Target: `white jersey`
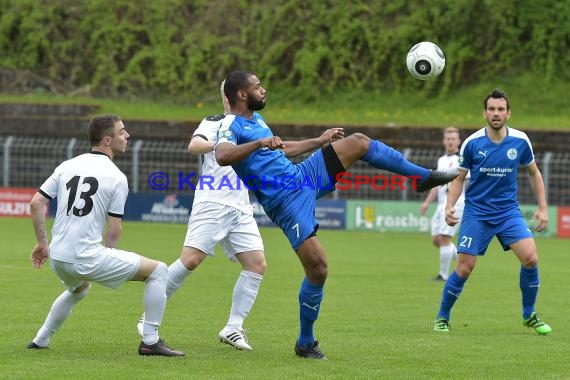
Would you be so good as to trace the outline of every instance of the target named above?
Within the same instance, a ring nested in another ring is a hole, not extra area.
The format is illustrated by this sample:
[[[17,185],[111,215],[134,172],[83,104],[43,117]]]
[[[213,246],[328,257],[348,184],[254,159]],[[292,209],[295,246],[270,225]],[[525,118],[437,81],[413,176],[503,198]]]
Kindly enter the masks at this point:
[[[128,192],[128,183],[126,177],[107,155],[99,152],[90,152],[61,163],[39,189],[40,193],[50,200],[57,197],[57,211],[52,232],[52,238],[50,246],[50,257],[56,260],[72,263],[83,263],[97,260],[99,252],[104,249],[103,240],[103,232],[107,220],[107,216],[122,217]]]
[[[451,154],[442,156],[438,159],[437,166],[437,171],[455,171],[458,169],[459,161],[459,152]],[[447,200],[448,188],[448,184],[438,186],[438,207],[441,206],[445,207]],[[456,203],[457,206],[462,207],[464,203],[465,197],[465,186]]]
[[[214,202],[235,208],[253,216],[253,208],[249,200],[249,196],[247,188],[239,178],[231,166],[219,166],[216,160],[214,151],[206,153],[203,157],[202,172],[200,180],[196,186],[193,204],[197,204],[203,202]],[[200,136],[208,141],[217,141],[217,132],[225,115],[214,115],[203,119],[194,133],[192,137]]]

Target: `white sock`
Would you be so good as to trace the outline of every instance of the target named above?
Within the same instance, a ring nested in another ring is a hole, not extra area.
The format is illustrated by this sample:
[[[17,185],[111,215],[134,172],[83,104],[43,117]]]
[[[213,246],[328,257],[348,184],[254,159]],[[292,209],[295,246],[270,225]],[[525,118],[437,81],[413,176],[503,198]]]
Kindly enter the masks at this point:
[[[450,266],[453,259],[453,245],[440,246],[440,268],[439,275],[445,279],[447,279],[449,275]]]
[[[453,243],[450,243],[451,247],[452,245],[453,253],[453,260],[457,260],[458,257],[457,248]]]
[[[154,344],[159,340],[158,329],[161,323],[165,308],[167,299],[166,294],[166,290],[168,279],[168,268],[163,262],[159,262],[159,264],[147,279],[144,295],[144,311],[145,315],[143,327],[143,342],[148,345]]]
[[[245,319],[248,315],[256,299],[263,276],[253,272],[242,270],[235,284],[233,292],[231,309],[229,319],[227,325],[229,327],[241,329]]]
[[[186,277],[192,273],[192,271],[187,270],[179,259],[174,262],[168,267],[168,281],[165,294],[166,292],[167,299],[182,285]],[[144,333],[144,329],[145,313],[141,315],[143,322],[143,335]]]
[[[166,295],[168,298],[182,285],[188,275],[189,276],[193,271],[189,271],[183,264],[180,259],[179,258],[168,267],[168,283],[166,291]]]
[[[49,344],[50,337],[60,328],[67,318],[71,315],[73,307],[82,299],[87,295],[90,287],[89,287],[79,293],[72,293],[66,290],[54,301],[44,323],[33,340],[35,344],[41,347],[47,347]]]

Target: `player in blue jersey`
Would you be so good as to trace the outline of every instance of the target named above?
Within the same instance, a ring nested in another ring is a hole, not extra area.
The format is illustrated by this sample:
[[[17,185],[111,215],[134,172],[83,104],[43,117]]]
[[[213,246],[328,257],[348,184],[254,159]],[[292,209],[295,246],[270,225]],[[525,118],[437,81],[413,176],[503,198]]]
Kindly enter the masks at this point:
[[[409,162],[397,151],[360,133],[356,133],[337,141],[331,135],[330,144],[321,149],[322,141],[315,139],[299,141],[282,141],[278,136],[274,136],[262,117],[256,112],[264,108],[267,99],[266,92],[256,75],[250,72],[236,71],[226,77],[224,91],[231,108],[231,114],[226,116],[218,133],[218,142],[215,148],[216,158],[220,165],[232,165],[236,173],[253,191],[267,214],[284,232],[304,267],[305,275],[299,294],[300,316],[300,334],[295,345],[295,351],[298,356],[317,359],[326,359],[313,335],[313,326],[318,317],[328,270],[326,254],[316,235],[318,223],[315,217],[315,203],[318,198],[333,190],[337,175],[344,172],[357,160],[362,160],[377,168],[408,176],[414,176],[418,179],[417,190],[422,191],[449,182],[456,174],[432,171]],[[287,158],[318,148],[309,158],[298,164],[294,164]]]
[[[544,230],[547,225],[547,206],[542,176],[536,164],[530,141],[525,133],[509,127],[506,124],[511,114],[508,96],[500,90],[494,90],[485,98],[483,115],[488,125],[467,138],[460,151],[459,176],[450,184],[446,207],[446,222],[450,225],[456,225],[460,220],[455,214],[454,206],[462,191],[466,175],[469,171],[471,176],[465,195],[466,199],[458,240],[458,258],[455,270],[447,280],[443,290],[441,305],[434,324],[434,331],[448,332],[451,309],[462,291],[465,283],[475,266],[478,256],[483,256],[492,238],[496,236],[505,251],[512,250],[521,263],[520,274],[520,287],[522,294],[522,311],[523,325],[532,328],[539,334],[544,335],[551,332],[551,328],[536,315],[535,308],[539,285],[538,259],[536,245],[531,231],[527,226],[519,209],[517,194],[517,175],[520,164],[527,168],[531,185],[538,203],[538,208],[534,215],[538,231]]]

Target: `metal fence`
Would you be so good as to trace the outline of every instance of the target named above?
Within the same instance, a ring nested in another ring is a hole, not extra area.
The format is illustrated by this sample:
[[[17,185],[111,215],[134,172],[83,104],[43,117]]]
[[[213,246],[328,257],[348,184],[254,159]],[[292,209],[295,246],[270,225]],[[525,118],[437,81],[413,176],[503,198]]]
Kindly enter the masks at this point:
[[[10,136],[0,136],[0,158],[2,162],[0,169],[0,185],[7,187],[39,187],[60,162],[91,150],[86,140],[43,137],[39,138]],[[148,183],[149,176],[156,172],[164,172],[170,179],[170,185],[163,191],[190,194],[194,191],[184,179],[199,171],[201,157],[187,154],[186,147],[187,141],[157,140],[130,140],[126,153],[118,157],[115,161],[119,168],[127,175],[131,192],[153,192]],[[548,203],[554,205],[570,205],[570,153],[535,152],[536,160],[542,172],[547,190]],[[335,192],[328,196],[337,199],[404,200],[423,200],[426,194],[418,194],[407,185],[405,190],[388,188],[384,190],[376,190],[370,186],[363,186],[357,190],[353,188]],[[409,160],[426,167],[434,167],[442,151],[437,149],[404,149],[403,153]],[[536,203],[524,169],[519,174],[519,198],[522,203]],[[384,175],[388,177],[391,173],[375,169],[360,161],[354,164],[348,171],[353,175]],[[187,181],[196,185],[197,174]]]

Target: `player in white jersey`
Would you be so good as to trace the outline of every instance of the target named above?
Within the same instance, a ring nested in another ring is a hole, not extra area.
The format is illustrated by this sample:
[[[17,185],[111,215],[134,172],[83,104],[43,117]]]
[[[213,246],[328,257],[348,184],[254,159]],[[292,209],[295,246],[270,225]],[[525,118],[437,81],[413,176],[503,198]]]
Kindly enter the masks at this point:
[[[519,284],[522,295],[522,321],[524,326],[534,329],[537,334],[546,335],[553,330],[536,315],[535,308],[539,285],[538,258],[536,246],[531,230],[527,226],[519,208],[517,182],[518,170],[520,165],[527,167],[529,180],[538,204],[534,217],[538,224],[535,230],[540,231],[546,228],[548,220],[544,183],[540,172],[535,161],[530,141],[525,133],[506,126],[511,114],[509,100],[503,91],[495,90],[485,98],[483,115],[488,125],[468,137],[460,150],[459,175],[450,185],[446,207],[446,222],[451,225],[456,225],[459,221],[454,207],[462,191],[467,173],[471,175],[470,181],[465,194],[465,207],[460,227],[458,245],[458,258],[455,270],[448,278],[444,286],[440,308],[434,323],[434,330],[440,332],[449,332],[449,322],[451,310],[462,291],[465,283],[475,266],[478,256],[483,256],[492,238],[496,236],[505,251],[512,250],[520,262],[520,271]]]
[[[458,226],[450,226],[445,221],[445,207],[447,199],[448,185],[446,184],[441,186],[432,188],[428,194],[420,209],[420,214],[425,215],[432,201],[437,199],[438,203],[434,214],[431,220],[431,233],[433,245],[439,249],[439,272],[433,279],[437,281],[443,281],[447,280],[452,260],[457,258],[457,250],[452,241]],[[438,159],[437,166],[437,170],[442,171],[456,170],[458,165],[459,157],[459,147],[461,142],[458,129],[454,127],[446,127],[443,132],[443,145],[445,149],[445,154]],[[464,202],[464,190],[460,196],[455,206],[457,218],[461,218]]]
[[[188,147],[190,153],[203,155],[202,173],[196,188],[191,214],[188,224],[188,228],[180,258],[168,266],[169,280],[166,292],[168,298],[182,285],[186,277],[194,271],[208,255],[213,257],[215,246],[219,243],[226,256],[232,261],[239,261],[242,268],[234,287],[229,318],[225,327],[217,334],[221,341],[241,350],[252,350],[242,326],[256,299],[266,267],[263,244],[260,233],[254,218],[247,188],[239,179],[231,167],[220,167],[214,158],[213,148],[217,139],[217,133],[224,115],[215,115],[204,118],[194,133]],[[222,93],[225,113],[229,111],[229,106]],[[145,318],[143,314],[137,327],[141,333],[141,323]]]
[[[127,281],[146,281],[144,300],[145,320],[142,339],[137,352],[142,355],[185,356],[183,352],[171,349],[159,336],[158,329],[161,323],[166,303],[165,293],[168,277],[166,264],[139,255],[135,253],[116,249],[121,233],[121,222],[128,191],[127,178],[112,161],[115,156],[125,151],[129,135],[119,117],[114,115],[103,115],[92,118],[87,129],[92,151],[64,162],[57,167],[31,200],[31,213],[37,241],[31,255],[32,266],[39,269],[49,258],[51,267],[67,289],[54,302],[45,321],[32,342],[28,344],[27,349],[47,349],[51,337],[70,315],[74,306],[87,295],[92,281],[111,288],[116,288]],[[57,197],[58,202],[57,211],[52,232],[52,241],[49,245],[45,224],[45,211],[49,201]],[[107,223],[108,229],[103,240],[103,232]]]

